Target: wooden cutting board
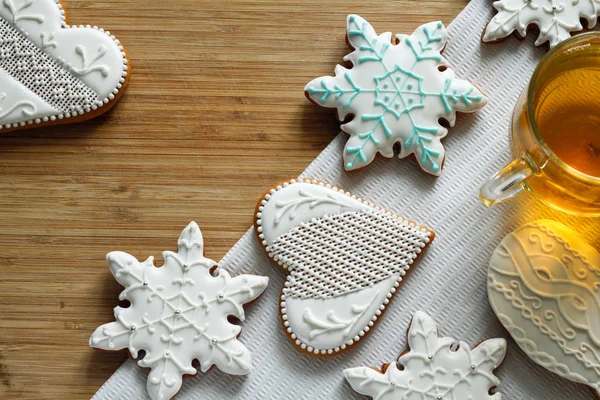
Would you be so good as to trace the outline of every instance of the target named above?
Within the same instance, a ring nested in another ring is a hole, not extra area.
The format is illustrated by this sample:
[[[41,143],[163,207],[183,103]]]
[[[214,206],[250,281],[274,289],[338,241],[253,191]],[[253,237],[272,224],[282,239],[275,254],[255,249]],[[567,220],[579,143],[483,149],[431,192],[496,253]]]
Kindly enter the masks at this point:
[[[439,19],[448,25],[466,4],[468,0],[326,0],[214,0],[63,0],[71,24],[98,25],[113,32],[127,49],[132,75],[127,93],[110,113],[84,123],[0,134],[0,366],[0,399],[78,399],[91,397],[127,357],[126,352],[104,352],[87,347],[89,337],[96,327],[112,320],[121,287],[113,278],[104,258],[107,251],[122,250],[143,259],[152,254],[160,266],[162,250],[175,249],[180,230],[192,219],[198,222],[204,234],[207,256],[218,261],[252,224],[254,206],[264,189],[279,181],[297,176],[340,131],[333,112],[312,105],[303,95],[303,86],[312,78],[330,74],[348,50],[344,41],[346,14],[357,13],[370,21],[378,32],[410,33],[420,24]]]

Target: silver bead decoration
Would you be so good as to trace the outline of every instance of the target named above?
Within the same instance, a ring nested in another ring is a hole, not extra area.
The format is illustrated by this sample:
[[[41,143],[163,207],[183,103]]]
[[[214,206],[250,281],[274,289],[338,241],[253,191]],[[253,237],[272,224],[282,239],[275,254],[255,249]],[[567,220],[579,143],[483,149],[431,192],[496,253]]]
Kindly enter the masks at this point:
[[[175,310],[175,315],[179,316],[181,312],[180,310]]]
[[[390,382],[390,387],[394,388],[396,386],[396,382],[395,381],[391,381],[393,382]]]
[[[470,367],[471,371],[473,371],[477,368],[476,367],[475,365],[471,365]]]
[[[215,345],[219,342],[218,341],[216,338],[212,338],[214,339],[211,339],[211,343],[214,345]]]
[[[187,264],[183,264],[183,269],[184,271],[188,271],[189,269],[189,265]]]
[[[430,360],[434,359],[433,358],[433,355],[429,355],[426,357]]]
[[[135,331],[136,330],[136,326],[131,326],[130,329],[131,331]]]

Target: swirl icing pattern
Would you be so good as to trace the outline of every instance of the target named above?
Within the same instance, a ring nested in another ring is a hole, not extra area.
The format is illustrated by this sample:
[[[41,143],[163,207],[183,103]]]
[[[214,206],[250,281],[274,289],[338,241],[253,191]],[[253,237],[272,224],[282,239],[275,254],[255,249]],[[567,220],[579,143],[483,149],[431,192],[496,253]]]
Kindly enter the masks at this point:
[[[492,255],[488,272],[488,294],[490,303],[499,319],[525,353],[537,363],[547,369],[570,380],[588,385],[600,397],[600,294],[598,290],[600,283],[600,254],[566,226],[552,221],[538,221],[522,226],[504,238]]]

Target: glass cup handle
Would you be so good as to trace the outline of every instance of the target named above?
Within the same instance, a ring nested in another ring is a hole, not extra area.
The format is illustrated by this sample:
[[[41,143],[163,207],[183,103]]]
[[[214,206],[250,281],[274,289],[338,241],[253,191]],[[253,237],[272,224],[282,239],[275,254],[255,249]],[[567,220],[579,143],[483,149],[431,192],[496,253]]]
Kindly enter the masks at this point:
[[[524,180],[532,174],[532,169],[529,163],[524,158],[520,158],[513,161],[495,174],[484,183],[480,190],[479,196],[486,206],[492,206],[514,197],[525,188]]]

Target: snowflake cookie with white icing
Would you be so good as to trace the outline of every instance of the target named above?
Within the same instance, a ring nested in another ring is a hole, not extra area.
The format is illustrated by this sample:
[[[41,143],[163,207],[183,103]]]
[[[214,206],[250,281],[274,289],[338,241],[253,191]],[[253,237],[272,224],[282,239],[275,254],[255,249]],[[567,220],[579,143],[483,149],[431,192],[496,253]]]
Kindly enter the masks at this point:
[[[91,118],[109,110],[121,96],[128,82],[128,62],[123,48],[114,36],[98,27],[67,25],[65,12],[58,0],[0,0],[0,132],[31,127],[76,122]]]
[[[451,127],[455,123],[456,111],[473,112],[484,106],[487,100],[477,88],[465,81],[456,78],[441,53],[447,42],[447,31],[441,22],[432,22],[419,27],[411,36],[397,34],[393,42],[391,32],[386,32],[378,36],[372,26],[364,19],[355,14],[347,17],[347,41],[355,51],[343,57],[345,61],[353,64],[349,69],[339,65],[335,68],[335,77],[327,76],[312,80],[305,88],[305,94],[312,101],[320,106],[337,109],[338,120],[343,121],[352,114],[353,119],[341,125],[341,129],[350,135],[343,154],[344,166],[347,171],[354,170],[370,164],[378,153],[388,158],[394,155],[394,144],[401,143],[399,157],[403,158],[413,154],[423,170],[436,176],[440,175],[445,157],[444,148],[441,141],[447,134],[447,129],[439,123],[444,119]]]
[[[244,321],[243,305],[257,298],[265,290],[269,278],[250,275],[231,276],[226,270],[218,269],[215,262],[204,257],[203,238],[196,222],[191,222],[182,232],[178,241],[179,252],[163,251],[164,267],[154,267],[153,256],[142,262],[124,252],[112,252],[107,255],[107,261],[116,280],[125,287],[118,299],[130,301],[131,305],[128,309],[117,306],[114,311],[116,321],[100,326],[89,339],[90,346],[106,350],[118,350],[127,348],[135,359],[141,349],[146,354],[137,364],[151,369],[147,381],[147,389],[151,399],[169,399],[177,393],[181,386],[183,375],[194,375],[198,372],[192,365],[192,360],[197,359],[203,372],[215,365],[224,372],[235,375],[243,375],[250,372],[251,358],[248,349],[237,339],[241,330],[240,326],[230,323],[227,318],[232,316]]]
[[[600,2],[596,0],[502,0],[492,3],[497,13],[486,27],[483,36],[483,42],[495,42],[505,38],[516,31],[521,38],[525,37],[529,28],[534,25],[539,28],[539,36],[535,43],[536,47],[548,41],[550,48],[571,37],[571,33],[583,30],[581,19],[587,20],[587,28],[591,29],[595,27],[600,11]]]
[[[286,182],[270,190],[257,204],[255,227],[259,240],[271,259],[289,273],[281,295],[280,310],[285,332],[297,348],[312,355],[327,356],[345,351],[362,339],[373,327],[384,311],[412,265],[434,237],[433,232],[330,185],[316,180],[299,179]]]
[[[425,313],[417,312],[413,318],[408,333],[408,343],[411,350],[401,355],[396,362],[384,365],[381,371],[367,367],[350,368],[344,371],[344,376],[355,391],[378,400],[470,400],[501,400],[500,393],[490,394],[490,390],[496,387],[501,381],[492,373],[503,361],[506,351],[506,341],[502,339],[492,339],[484,341],[472,349],[465,343],[449,337],[439,337],[435,322]]]
[[[554,221],[543,220],[524,225],[504,238],[491,257],[488,273],[488,294],[490,303],[498,318],[524,352],[539,365],[565,378],[590,386],[599,399],[600,395],[600,254],[570,229]]]

